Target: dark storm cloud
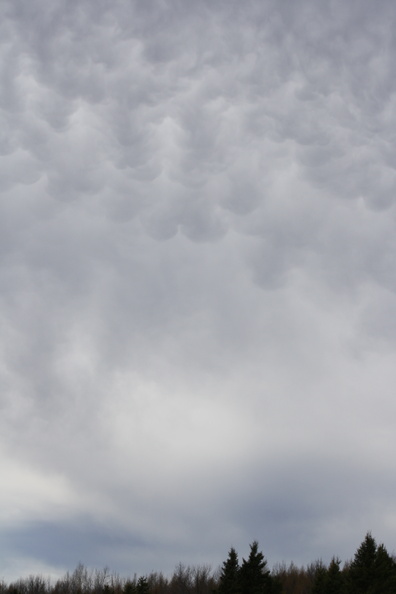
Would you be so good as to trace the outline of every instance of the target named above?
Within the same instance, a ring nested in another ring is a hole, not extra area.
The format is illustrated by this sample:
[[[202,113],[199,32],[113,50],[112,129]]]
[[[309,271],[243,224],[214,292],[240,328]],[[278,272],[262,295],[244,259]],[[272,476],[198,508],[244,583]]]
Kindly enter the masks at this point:
[[[14,545],[4,556],[4,574],[72,564],[71,544],[75,536],[80,561],[130,571],[128,555],[135,550],[135,571],[170,570],[176,562],[219,562],[230,545],[245,547],[254,537],[262,540],[271,563],[284,559],[308,562],[316,556],[347,555],[369,527],[381,541],[394,538],[395,522],[391,480],[394,402],[395,217],[394,106],[394,11],[391,2],[348,4],[341,2],[209,2],[43,2],[4,2],[1,9],[0,182],[1,450],[8,486],[1,495],[2,523]],[[114,538],[115,548],[106,561],[108,538]],[[55,558],[52,552],[54,539],[60,542]],[[36,534],[39,547],[29,545]]]

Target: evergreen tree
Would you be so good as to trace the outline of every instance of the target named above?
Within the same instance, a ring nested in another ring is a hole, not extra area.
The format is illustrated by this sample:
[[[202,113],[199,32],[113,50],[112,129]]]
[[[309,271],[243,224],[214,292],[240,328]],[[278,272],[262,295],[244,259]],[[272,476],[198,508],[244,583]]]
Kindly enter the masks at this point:
[[[147,577],[143,576],[140,576],[137,582],[136,589],[136,594],[149,594],[149,586],[148,582]]]
[[[353,560],[345,572],[346,576],[346,586],[345,590],[347,594],[396,594],[396,562],[388,553],[383,543],[377,547],[375,540],[369,532],[358,549]]]
[[[267,563],[262,552],[258,552],[258,542],[254,541],[250,546],[250,554],[248,560],[243,559],[242,565],[239,574],[240,579],[239,580],[241,594],[263,594],[271,592],[271,581],[270,572],[267,568]]]
[[[322,560],[319,560],[316,565],[314,574],[312,590],[312,594],[325,594],[325,589],[327,577],[327,567],[323,564]]]
[[[229,552],[227,560],[223,563],[219,580],[219,585],[218,590],[219,594],[239,594],[239,570],[240,572],[239,564],[238,555],[235,549],[232,547]]]
[[[377,553],[377,547],[375,539],[372,536],[370,532],[368,532],[364,540],[356,552],[353,560],[350,565],[348,573],[348,594],[371,594],[375,578],[375,568]]]
[[[384,545],[380,544],[377,549],[374,565],[374,581],[372,590],[374,594],[395,594],[396,590],[396,563],[388,553]]]
[[[327,572],[324,587],[324,594],[341,594],[343,591],[344,580],[343,575],[340,569],[340,565],[341,561],[337,558],[333,557],[327,570]]]

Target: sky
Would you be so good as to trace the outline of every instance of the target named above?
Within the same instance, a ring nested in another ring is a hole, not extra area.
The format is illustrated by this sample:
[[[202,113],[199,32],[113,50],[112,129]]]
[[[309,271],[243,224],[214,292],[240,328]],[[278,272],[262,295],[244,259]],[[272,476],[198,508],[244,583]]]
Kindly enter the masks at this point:
[[[0,7],[0,578],[11,580],[32,573],[57,576],[81,563],[129,575],[158,571],[170,574],[178,563],[220,565],[233,545],[242,558],[256,538],[270,566],[281,562],[303,564],[319,559],[350,559],[368,531],[392,553],[396,548],[396,398],[396,15],[393,1],[295,0],[2,0]]]

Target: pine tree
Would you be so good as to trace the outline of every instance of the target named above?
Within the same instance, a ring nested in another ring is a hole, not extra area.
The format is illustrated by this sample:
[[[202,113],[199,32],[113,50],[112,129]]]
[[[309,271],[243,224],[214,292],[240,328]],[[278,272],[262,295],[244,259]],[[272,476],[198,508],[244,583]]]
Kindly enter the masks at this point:
[[[341,594],[343,590],[343,585],[344,579],[342,573],[340,569],[340,559],[333,557],[327,570],[324,588],[324,594]]]
[[[241,594],[263,594],[271,592],[271,581],[270,572],[267,568],[267,563],[262,552],[258,552],[258,542],[254,541],[250,546],[250,554],[248,560],[243,559],[242,565],[239,574],[240,578],[239,581]]]
[[[377,553],[377,547],[375,539],[372,536],[370,532],[368,532],[364,540],[356,552],[353,560],[350,565],[348,573],[348,593],[353,594],[367,594],[371,592],[375,579],[375,565]]]
[[[147,577],[143,576],[140,576],[137,582],[136,589],[136,594],[149,594],[149,590],[150,590]]]
[[[384,545],[380,544],[377,549],[374,565],[374,582],[372,590],[374,594],[394,594],[396,591],[396,563],[388,553]]]
[[[325,589],[327,577],[327,568],[320,559],[316,564],[313,582],[312,590],[312,594],[325,594]]]
[[[223,563],[219,580],[219,586],[218,590],[219,594],[239,594],[239,570],[240,572],[239,564],[238,555],[235,549],[232,547],[229,552],[227,560]]]

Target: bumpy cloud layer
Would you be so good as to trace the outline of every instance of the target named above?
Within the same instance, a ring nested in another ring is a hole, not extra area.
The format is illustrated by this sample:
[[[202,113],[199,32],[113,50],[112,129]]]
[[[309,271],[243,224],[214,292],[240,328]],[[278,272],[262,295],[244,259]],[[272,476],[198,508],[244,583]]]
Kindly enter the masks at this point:
[[[258,537],[271,563],[284,559],[305,562],[335,554],[349,556],[367,528],[389,543],[395,535],[393,452],[395,316],[395,133],[394,10],[391,2],[363,3],[292,1],[137,1],[21,2],[14,0],[1,4],[0,181],[1,464],[4,469],[0,522],[6,541],[0,575],[11,576],[37,569],[55,572],[81,561],[124,571],[170,570],[177,561],[218,563],[231,544],[238,548]]]

